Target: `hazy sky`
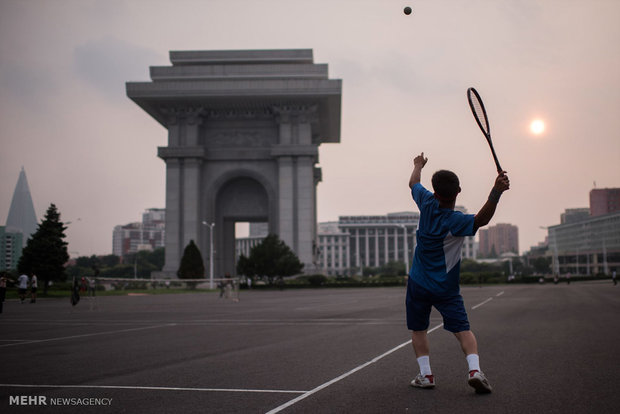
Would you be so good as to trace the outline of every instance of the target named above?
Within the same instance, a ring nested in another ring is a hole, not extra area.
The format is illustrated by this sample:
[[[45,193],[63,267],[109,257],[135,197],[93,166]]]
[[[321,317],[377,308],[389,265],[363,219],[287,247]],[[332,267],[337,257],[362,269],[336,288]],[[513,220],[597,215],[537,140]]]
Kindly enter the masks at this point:
[[[141,0],[0,0],[0,223],[4,225],[21,166],[25,168],[39,221],[50,203],[56,203],[65,221],[73,221],[67,232],[71,255],[110,254],[113,226],[139,220],[144,208],[165,207],[165,163],[156,156],[158,146],[167,146],[167,131],[125,96],[125,81],[149,81],[148,66],[170,65],[168,51],[179,50],[312,48],[315,63],[328,63],[330,79],[343,79],[341,143],[320,146],[320,161],[324,181],[318,185],[318,221],[336,220],[339,215],[369,215],[416,210],[407,187],[413,156],[423,151],[429,159],[421,180],[430,188],[430,176],[437,169],[453,169],[460,177],[463,191],[457,201],[475,213],[486,199],[496,174],[491,155],[466,103],[466,88],[476,86],[486,104],[497,154],[511,181],[512,189],[504,195],[493,222],[518,225],[521,252],[544,239],[546,232],[538,227],[556,224],[565,208],[587,207],[590,189],[620,186],[620,0],[337,0]],[[546,131],[535,137],[528,128],[534,118],[545,120]],[[402,10],[410,4],[414,14],[405,17]]]

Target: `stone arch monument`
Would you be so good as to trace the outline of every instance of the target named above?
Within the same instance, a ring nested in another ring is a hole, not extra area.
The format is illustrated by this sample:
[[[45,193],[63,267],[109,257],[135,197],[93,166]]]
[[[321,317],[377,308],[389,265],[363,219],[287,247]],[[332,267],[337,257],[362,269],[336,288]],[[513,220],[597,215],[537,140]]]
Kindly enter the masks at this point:
[[[184,247],[193,239],[202,252],[206,269],[210,269],[210,229],[213,229],[214,277],[235,272],[235,238],[234,223],[239,222],[268,222],[269,232],[278,234],[297,254],[308,272],[314,270],[316,259],[316,186],[321,179],[321,171],[316,165],[318,161],[318,146],[324,142],[340,142],[341,80],[328,78],[327,64],[314,64],[311,50],[170,51],[171,66],[150,67],[151,82],[127,82],[127,96],[168,130],[168,146],[158,148],[158,156],[166,162],[166,251],[164,273],[169,276],[176,275]]]

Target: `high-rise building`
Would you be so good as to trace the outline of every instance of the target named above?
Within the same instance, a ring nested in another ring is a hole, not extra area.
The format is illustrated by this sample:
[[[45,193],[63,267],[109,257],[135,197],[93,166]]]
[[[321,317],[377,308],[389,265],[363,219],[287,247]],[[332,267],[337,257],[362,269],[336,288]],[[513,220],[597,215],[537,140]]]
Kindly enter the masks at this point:
[[[592,189],[589,194],[590,202],[590,215],[594,217],[615,212],[620,211],[620,188],[605,188],[603,189]]]
[[[37,231],[37,219],[24,167],[20,172],[11,203],[5,226],[0,233],[0,269],[11,270],[16,269],[17,264],[21,256],[22,250],[28,239]]]
[[[13,232],[7,231],[5,226],[0,226],[0,271],[16,270],[19,259],[21,256],[23,245],[23,236],[21,232]]]
[[[164,247],[165,233],[165,209],[159,209],[154,208],[146,210],[143,214],[141,222],[135,222],[124,225],[116,225],[113,232],[113,254],[122,257],[127,254],[137,252],[143,250],[153,250],[160,247]]]
[[[14,191],[6,223],[7,230],[13,232],[17,231],[22,233],[25,242],[30,236],[36,232],[37,228],[37,219],[26,175],[24,168],[22,168]]]
[[[519,250],[518,239],[518,227],[511,224],[501,223],[479,230],[479,257],[498,257],[504,253],[513,253],[518,254]]]

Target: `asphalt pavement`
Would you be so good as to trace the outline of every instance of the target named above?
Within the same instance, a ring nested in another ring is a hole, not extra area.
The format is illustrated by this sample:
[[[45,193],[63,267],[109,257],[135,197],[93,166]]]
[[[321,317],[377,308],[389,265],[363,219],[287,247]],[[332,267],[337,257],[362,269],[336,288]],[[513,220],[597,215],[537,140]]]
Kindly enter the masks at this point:
[[[0,412],[19,413],[495,413],[614,413],[620,410],[620,353],[620,288],[608,282],[535,285],[501,285],[462,288],[472,327],[478,339],[481,365],[495,389],[490,395],[476,395],[466,382],[467,364],[453,335],[442,329],[440,316],[433,311],[431,323],[431,363],[437,386],[432,390],[413,389],[408,384],[418,371],[404,319],[404,288],[316,289],[272,291],[242,291],[239,302],[219,298],[218,292],[208,293],[85,298],[74,308],[67,299],[41,299],[34,304],[6,301],[0,319]]]

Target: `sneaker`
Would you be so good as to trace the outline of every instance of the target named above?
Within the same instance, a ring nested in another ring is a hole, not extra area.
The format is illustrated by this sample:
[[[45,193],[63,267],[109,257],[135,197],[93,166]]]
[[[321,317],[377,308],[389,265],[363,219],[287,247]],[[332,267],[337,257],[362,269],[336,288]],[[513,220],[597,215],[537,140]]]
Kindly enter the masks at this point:
[[[480,371],[476,370],[473,370],[469,372],[468,380],[468,384],[475,389],[476,393],[482,394],[487,393],[491,393],[492,389],[488,380],[484,374]]]
[[[415,378],[416,379],[412,380],[410,385],[414,387],[423,388],[434,388],[435,384],[433,375],[430,375],[422,376],[422,374],[418,374]]]

